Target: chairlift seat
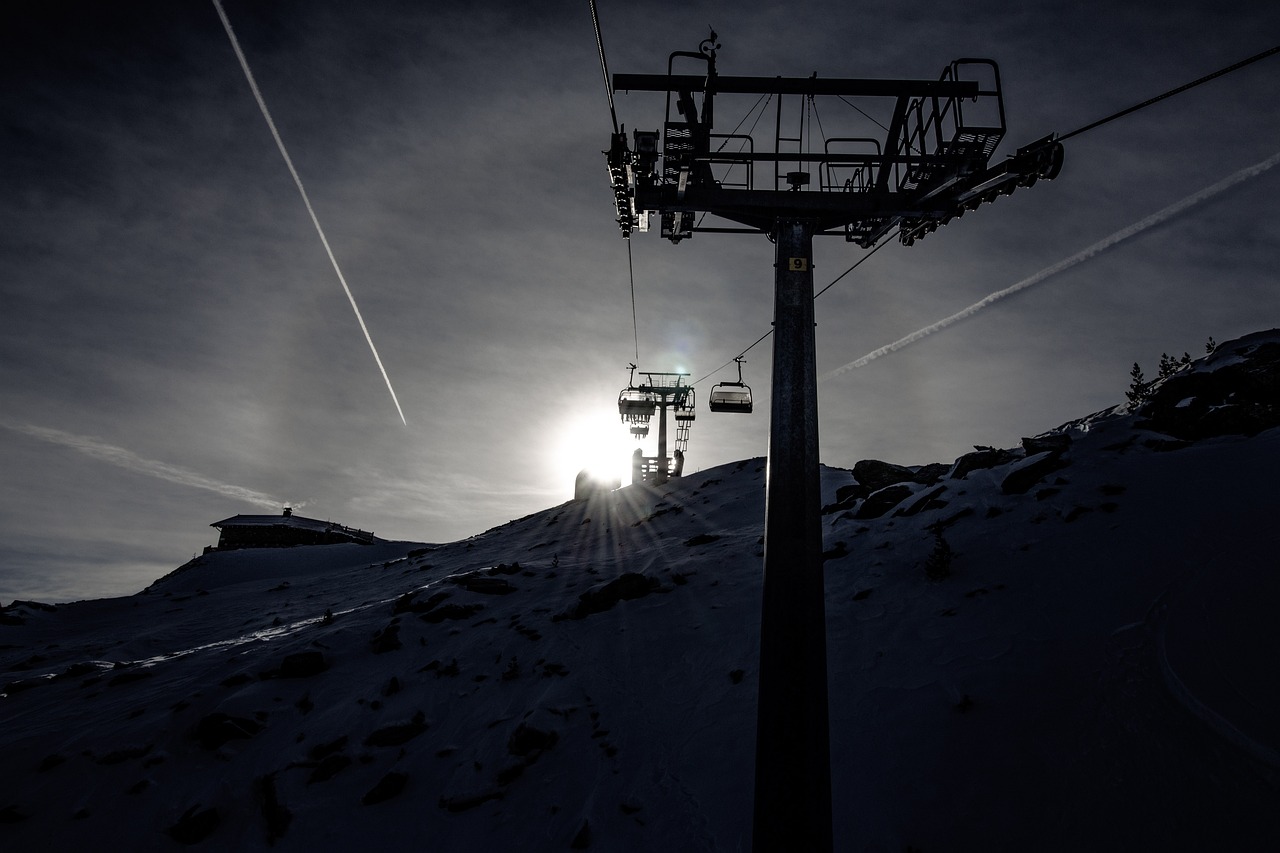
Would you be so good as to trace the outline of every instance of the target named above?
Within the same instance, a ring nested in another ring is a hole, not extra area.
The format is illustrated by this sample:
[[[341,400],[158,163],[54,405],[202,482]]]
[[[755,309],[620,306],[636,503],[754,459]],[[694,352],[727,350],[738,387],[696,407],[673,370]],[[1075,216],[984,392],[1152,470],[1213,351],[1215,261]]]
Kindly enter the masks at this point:
[[[714,387],[709,396],[709,410],[713,412],[736,413],[751,413],[753,408],[751,392],[750,387],[740,383],[723,383]]]
[[[677,422],[693,422],[696,418],[695,392],[691,388],[685,396],[680,404],[675,408],[674,417]]]
[[[619,396],[618,405],[620,415],[624,418],[632,419],[652,417],[656,409],[656,404],[652,397],[646,393],[634,388],[623,389]]]

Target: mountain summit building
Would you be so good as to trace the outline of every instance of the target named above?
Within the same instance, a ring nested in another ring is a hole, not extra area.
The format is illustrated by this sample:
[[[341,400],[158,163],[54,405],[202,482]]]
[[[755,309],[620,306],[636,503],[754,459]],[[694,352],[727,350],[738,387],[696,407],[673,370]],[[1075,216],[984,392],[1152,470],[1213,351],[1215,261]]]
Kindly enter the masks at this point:
[[[220,532],[218,544],[207,550],[223,551],[250,548],[272,548],[311,545],[350,543],[369,545],[378,541],[373,533],[330,522],[293,515],[292,508],[286,507],[281,515],[238,515],[210,524]]]

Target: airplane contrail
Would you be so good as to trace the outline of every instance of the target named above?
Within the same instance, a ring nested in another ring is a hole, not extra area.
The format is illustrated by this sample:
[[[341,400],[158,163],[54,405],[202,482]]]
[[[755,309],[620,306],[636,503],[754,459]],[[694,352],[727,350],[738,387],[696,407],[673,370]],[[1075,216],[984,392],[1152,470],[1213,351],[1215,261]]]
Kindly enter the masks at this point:
[[[821,375],[818,381],[826,381],[854,369],[859,368],[878,358],[892,353],[972,316],[992,304],[1008,296],[1035,285],[1095,256],[1105,250],[1150,228],[1166,221],[1246,180],[1253,178],[1280,164],[1280,151],[1265,160],[1240,170],[1210,186],[1205,188],[1122,229],[1057,263],[1038,272],[1006,288],[988,295],[981,300],[945,318],[911,333],[896,341]]]
[[[295,168],[254,78],[228,18],[219,0],[212,0],[257,103],[300,194],[325,250],[353,310],[403,423],[408,425],[397,397],[356,302],[321,226],[298,173]]]
[[[181,485],[202,489],[268,509],[276,509],[289,504],[267,494],[215,480],[185,468],[141,457],[129,450],[93,438],[46,427],[0,421],[0,426],[54,444],[76,450],[92,458],[131,471]]]

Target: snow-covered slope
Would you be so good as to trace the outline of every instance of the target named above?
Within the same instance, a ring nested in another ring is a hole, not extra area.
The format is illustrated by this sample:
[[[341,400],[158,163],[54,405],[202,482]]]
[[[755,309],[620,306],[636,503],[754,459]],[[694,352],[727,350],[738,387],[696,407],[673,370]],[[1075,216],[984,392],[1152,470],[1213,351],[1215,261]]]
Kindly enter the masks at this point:
[[[397,543],[211,553],[131,597],[51,606],[16,602],[3,610],[0,628],[0,842],[8,849],[73,849],[94,844],[141,850],[200,844],[210,849],[721,850],[749,850],[765,462],[754,458],[652,488],[637,486],[568,503],[452,544]],[[1235,341],[1155,387],[1147,406],[1101,412],[1010,450],[981,449],[949,466],[824,468],[823,479],[836,848],[843,850],[1190,850],[1279,848],[1280,701],[1274,656],[1280,642],[1272,610],[1280,596],[1274,490],[1280,479],[1280,430],[1274,417],[1280,332]]]

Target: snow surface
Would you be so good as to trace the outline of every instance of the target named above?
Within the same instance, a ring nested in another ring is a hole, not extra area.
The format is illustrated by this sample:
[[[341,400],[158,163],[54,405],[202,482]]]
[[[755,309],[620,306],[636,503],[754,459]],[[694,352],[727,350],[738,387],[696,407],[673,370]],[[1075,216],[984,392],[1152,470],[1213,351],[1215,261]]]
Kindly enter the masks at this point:
[[[0,625],[0,737],[0,843],[7,849],[175,849],[194,842],[210,849],[431,849],[455,851],[733,851],[750,849],[765,463],[751,458],[653,488],[637,485],[551,508],[457,543],[346,545],[208,553],[131,597],[58,605],[10,604]],[[879,518],[859,518],[853,505],[824,514],[835,842],[837,850],[1280,850],[1280,711],[1276,494],[1280,476],[1280,429],[1164,450],[1120,407],[1070,424],[1066,463],[1022,494],[1004,494],[1005,477],[1043,456],[1031,453],[925,487]],[[931,582],[922,568],[935,547],[939,530],[953,551],[949,578]],[[823,504],[855,479],[848,469],[823,468]],[[320,652],[324,671],[291,675],[287,657]],[[607,607],[598,594],[621,577],[627,597]],[[1205,371],[1237,357],[1221,351],[1192,368]]]

